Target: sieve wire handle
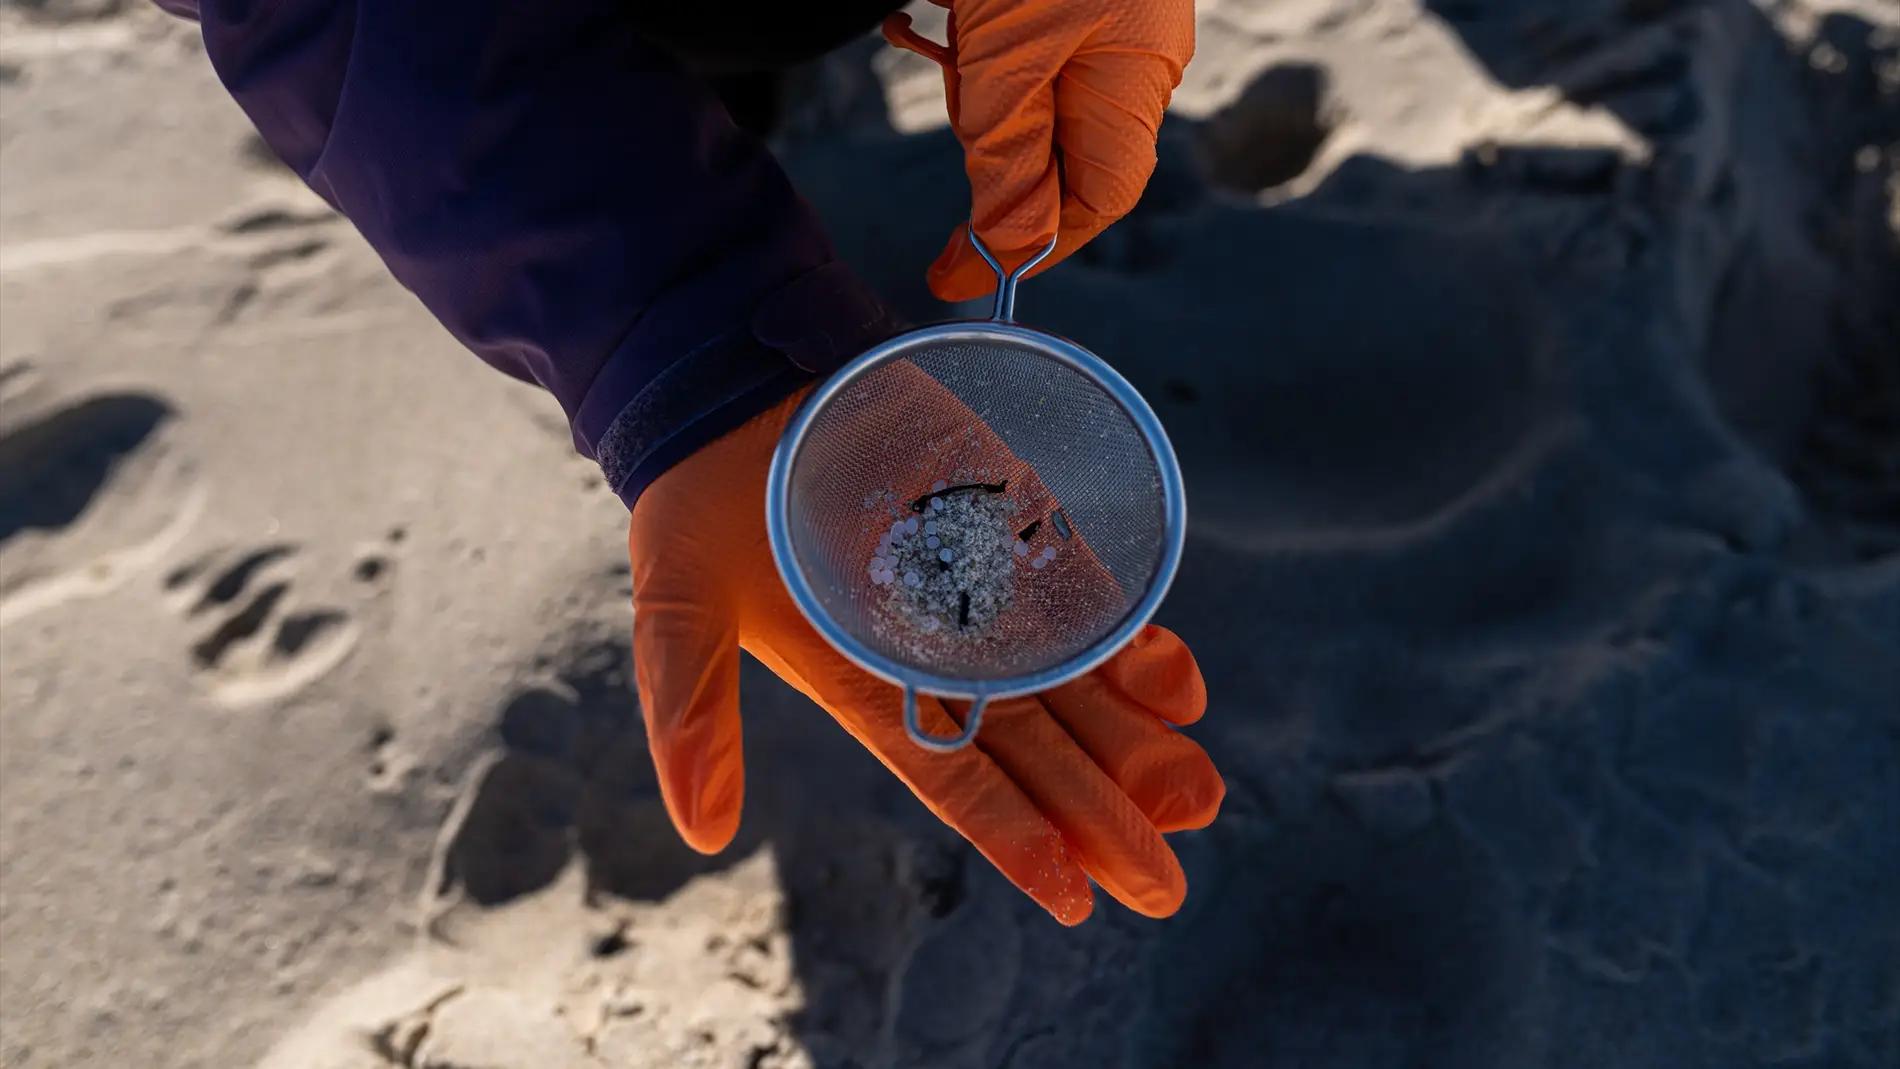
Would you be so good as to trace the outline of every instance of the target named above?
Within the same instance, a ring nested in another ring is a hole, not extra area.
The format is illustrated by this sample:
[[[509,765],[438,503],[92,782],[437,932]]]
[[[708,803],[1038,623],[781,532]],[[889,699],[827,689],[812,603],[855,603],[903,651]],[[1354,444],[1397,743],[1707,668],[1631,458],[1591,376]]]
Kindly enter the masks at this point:
[[[923,748],[939,752],[953,752],[969,744],[976,737],[988,699],[982,696],[974,698],[962,732],[955,736],[939,736],[928,733],[922,728],[919,718],[918,695],[914,688],[907,685],[903,687],[905,727],[913,742]]]
[[[1026,274],[1055,251],[1058,237],[1052,237],[1046,246],[1013,271],[1005,269],[977,235],[972,221],[966,224],[967,237],[972,246],[996,274],[998,281],[991,318],[995,322],[1013,322],[1017,284]]]

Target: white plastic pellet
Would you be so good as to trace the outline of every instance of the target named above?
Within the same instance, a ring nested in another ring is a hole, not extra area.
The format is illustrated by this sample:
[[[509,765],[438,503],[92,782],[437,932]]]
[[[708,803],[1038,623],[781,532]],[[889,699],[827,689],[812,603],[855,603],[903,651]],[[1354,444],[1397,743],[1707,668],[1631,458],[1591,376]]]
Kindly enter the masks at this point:
[[[940,547],[941,543],[940,539],[933,535],[926,538],[925,543],[927,548],[932,549],[936,549]]]
[[[933,511],[940,510],[942,507],[942,499],[937,497],[931,497],[929,504],[929,508]]]
[[[939,553],[939,558],[942,562],[949,563],[955,558],[951,550],[947,548],[942,548]]]
[[[905,582],[907,586],[914,588],[921,586],[922,580],[920,574],[914,571],[908,571],[905,576]]]
[[[1017,557],[1026,557],[1029,552],[1029,547],[1027,543],[1019,539],[1014,543],[1014,552]]]
[[[1043,559],[1052,560],[1056,557],[1057,551],[1053,545],[1049,545],[1044,547],[1040,555]]]
[[[1045,568],[1049,562],[1048,558],[1039,556],[1030,562],[1033,569],[1040,570]]]
[[[938,521],[934,519],[924,521],[923,530],[926,534],[936,534],[938,529]]]
[[[917,518],[913,516],[903,522],[903,532],[906,534],[913,534],[918,531],[920,522]]]
[[[941,480],[941,479],[934,482],[931,488],[933,492],[941,491],[947,488],[948,484],[946,480]]]

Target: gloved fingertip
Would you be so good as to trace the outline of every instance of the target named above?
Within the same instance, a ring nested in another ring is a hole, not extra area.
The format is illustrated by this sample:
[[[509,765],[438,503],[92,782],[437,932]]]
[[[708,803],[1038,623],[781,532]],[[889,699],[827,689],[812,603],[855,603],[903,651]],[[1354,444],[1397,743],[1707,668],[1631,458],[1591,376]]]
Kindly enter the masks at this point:
[[[656,752],[656,765],[662,765],[662,797],[675,828],[688,846],[702,854],[716,854],[730,844],[737,832],[743,807],[743,775],[730,768],[690,762],[697,767],[663,767],[664,758]]]
[[[674,822],[683,840],[698,853],[712,855],[723,851],[735,837],[739,826],[740,808],[733,805],[711,806],[709,811],[703,811],[684,816],[676,815]]]
[[[1114,687],[1161,718],[1177,725],[1193,724],[1204,715],[1208,701],[1205,682],[1192,653],[1181,639],[1166,628],[1150,624],[1127,647],[1100,670]]]
[[[1133,907],[1141,915],[1154,919],[1165,919],[1177,913],[1185,900],[1187,890],[1184,878],[1177,888],[1172,890],[1168,895],[1154,899]]]
[[[995,288],[995,274],[977,255],[964,236],[964,229],[958,228],[942,252],[926,273],[926,282],[932,292],[939,300],[950,303],[972,300],[991,294]]]
[[[1064,926],[1074,926],[1086,920],[1093,911],[1093,893],[1088,872],[1070,846],[1054,828],[1044,824],[1039,832],[1024,837],[1010,836],[1011,845],[998,849],[995,843],[983,852],[1013,884]]]
[[[1165,918],[1177,912],[1185,899],[1187,890],[1186,878],[1172,852],[1166,852],[1160,870],[1143,873],[1139,884],[1124,877],[1119,889],[1111,889],[1111,893],[1129,909],[1144,916],[1157,919]]]
[[[983,290],[964,280],[953,276],[942,279],[928,279],[930,291],[940,301],[947,304],[955,304],[978,299],[988,295],[988,291]]]
[[[1225,783],[1208,758],[1204,771],[1180,779],[1150,806],[1142,806],[1158,830],[1165,833],[1195,830],[1207,827],[1217,817],[1225,795]]]
[[[1025,891],[1059,923],[1066,927],[1073,927],[1086,921],[1093,911],[1093,894],[1088,876],[1078,868],[1064,866],[1062,871],[1056,874],[1052,886],[1024,887]]]
[[[1076,927],[1083,923],[1093,914],[1093,895],[1086,892],[1078,897],[1073,897],[1058,903],[1039,902],[1058,923],[1066,927]]]

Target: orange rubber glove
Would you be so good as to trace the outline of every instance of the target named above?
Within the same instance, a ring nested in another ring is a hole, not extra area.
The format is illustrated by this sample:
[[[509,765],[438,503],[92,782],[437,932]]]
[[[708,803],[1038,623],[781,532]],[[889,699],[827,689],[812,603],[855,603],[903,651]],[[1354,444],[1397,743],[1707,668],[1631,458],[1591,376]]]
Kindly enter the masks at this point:
[[[1217,812],[1225,786],[1204,750],[1170,726],[1193,723],[1205,710],[1206,690],[1193,657],[1176,635],[1152,626],[1100,670],[1038,696],[991,703],[975,743],[952,753],[931,752],[912,743],[903,726],[900,689],[863,671],[829,646],[790,600],[771,557],[764,520],[765,478],[772,451],[801,399],[800,393],[707,446],[657,479],[637,501],[630,523],[636,679],[665,805],[684,839],[703,853],[721,850],[736,833],[744,793],[738,683],[742,647],[827,712],[1012,881],[1064,924],[1079,924],[1093,909],[1089,877],[1129,908],[1156,918],[1174,913],[1185,895],[1185,877],[1161,833],[1206,826]],[[943,702],[920,696],[922,726],[933,734],[953,735],[958,727]],[[975,416],[951,420],[966,435]]]
[[[933,0],[951,10],[947,48],[917,34],[907,13],[891,14],[882,26],[887,41],[936,61],[943,69],[950,121],[965,151],[972,196],[971,220],[985,243],[1007,265],[1021,263],[1056,235],[1056,250],[1037,270],[1047,270],[1133,209],[1156,166],[1156,137],[1168,102],[1194,49],[1193,0]],[[926,276],[932,291],[944,301],[968,300],[992,291],[995,277],[959,228]]]

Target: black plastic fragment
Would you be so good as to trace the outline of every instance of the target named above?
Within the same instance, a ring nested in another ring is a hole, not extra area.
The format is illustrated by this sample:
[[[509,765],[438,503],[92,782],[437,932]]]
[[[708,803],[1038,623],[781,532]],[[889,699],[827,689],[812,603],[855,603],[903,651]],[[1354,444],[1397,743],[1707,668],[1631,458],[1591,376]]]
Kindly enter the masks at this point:
[[[998,494],[1006,492],[1008,483],[1005,481],[1000,483],[973,483],[947,487],[943,490],[926,493],[912,502],[909,509],[914,513],[923,513],[932,497],[941,497],[955,493],[976,490]]]

